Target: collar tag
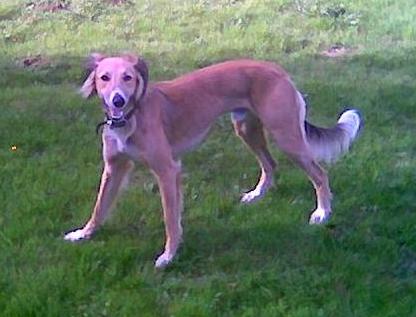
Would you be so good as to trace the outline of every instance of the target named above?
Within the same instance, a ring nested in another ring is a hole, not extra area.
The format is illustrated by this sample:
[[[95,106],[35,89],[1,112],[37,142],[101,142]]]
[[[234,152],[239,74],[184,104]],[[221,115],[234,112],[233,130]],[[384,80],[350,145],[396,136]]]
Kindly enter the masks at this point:
[[[125,118],[122,118],[118,119],[111,119],[107,120],[107,124],[109,125],[111,129],[123,127],[126,125],[127,121]]]
[[[107,112],[106,115],[106,120],[97,124],[96,129],[96,134],[98,134],[101,127],[105,125],[108,125],[111,129],[124,127],[132,116],[137,106],[133,106],[127,113],[127,114],[119,118],[111,118]]]

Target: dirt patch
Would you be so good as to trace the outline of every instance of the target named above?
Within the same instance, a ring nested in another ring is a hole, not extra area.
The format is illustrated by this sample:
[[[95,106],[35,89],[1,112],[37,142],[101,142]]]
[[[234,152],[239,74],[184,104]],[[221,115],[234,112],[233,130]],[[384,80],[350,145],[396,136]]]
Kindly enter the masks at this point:
[[[70,5],[70,2],[65,0],[57,0],[53,1],[35,1],[29,2],[26,6],[26,8],[32,10],[40,12],[48,12],[53,13],[64,10],[68,10]]]
[[[347,47],[342,44],[336,44],[334,45],[333,45],[329,48],[321,52],[320,55],[323,56],[331,58],[341,57],[349,55],[353,55],[357,50],[357,48],[353,48]]]
[[[107,0],[107,1],[109,4],[117,6],[117,5],[132,4],[132,1],[128,0]]]
[[[20,61],[19,63],[22,67],[27,68],[35,68],[48,66],[52,63],[51,62],[48,58],[41,55],[35,55],[37,56],[33,56],[27,57]]]
[[[32,1],[26,4],[26,8],[31,11],[41,12],[42,13],[46,12],[50,13],[54,13],[65,10],[71,11],[71,0],[42,0],[40,1]],[[103,1],[109,5],[118,6],[130,4],[134,3],[130,0],[107,0]]]

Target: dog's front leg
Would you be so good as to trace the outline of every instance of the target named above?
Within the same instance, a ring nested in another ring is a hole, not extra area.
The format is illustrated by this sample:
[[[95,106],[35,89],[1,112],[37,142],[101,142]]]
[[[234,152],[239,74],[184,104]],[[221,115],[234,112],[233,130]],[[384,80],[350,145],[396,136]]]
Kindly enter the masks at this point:
[[[122,183],[125,178],[134,165],[133,162],[124,158],[120,158],[118,159],[113,159],[106,162],[102,175],[100,186],[93,212],[89,220],[83,228],[70,232],[65,235],[64,239],[70,241],[76,241],[90,238],[91,236],[102,223],[105,219],[108,212],[112,206],[118,193]]]
[[[155,263],[155,268],[164,268],[172,261],[181,242],[182,238],[181,213],[182,213],[182,196],[180,168],[180,163],[171,162],[170,166],[160,171],[155,170],[161,196],[165,226],[166,239],[164,252],[158,257]]]

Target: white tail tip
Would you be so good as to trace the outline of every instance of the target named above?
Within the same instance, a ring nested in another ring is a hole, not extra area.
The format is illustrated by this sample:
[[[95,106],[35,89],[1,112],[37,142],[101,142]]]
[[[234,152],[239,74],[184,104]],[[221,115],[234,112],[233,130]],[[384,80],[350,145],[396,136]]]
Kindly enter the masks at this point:
[[[361,125],[361,121],[362,121],[359,113],[358,110],[352,109],[346,111],[342,113],[338,120],[338,124],[341,124],[343,129],[346,131],[351,141],[355,139],[359,130],[360,130]]]

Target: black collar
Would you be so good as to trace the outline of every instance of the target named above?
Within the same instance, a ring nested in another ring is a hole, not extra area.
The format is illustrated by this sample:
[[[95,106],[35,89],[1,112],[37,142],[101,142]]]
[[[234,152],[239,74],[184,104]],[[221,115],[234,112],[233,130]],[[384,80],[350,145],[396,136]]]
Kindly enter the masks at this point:
[[[97,124],[96,129],[96,134],[98,134],[100,129],[103,125],[107,125],[112,129],[124,127],[127,123],[127,122],[132,116],[134,112],[138,105],[134,105],[126,115],[124,115],[120,118],[112,118],[107,112],[106,115],[106,120],[101,122]]]

